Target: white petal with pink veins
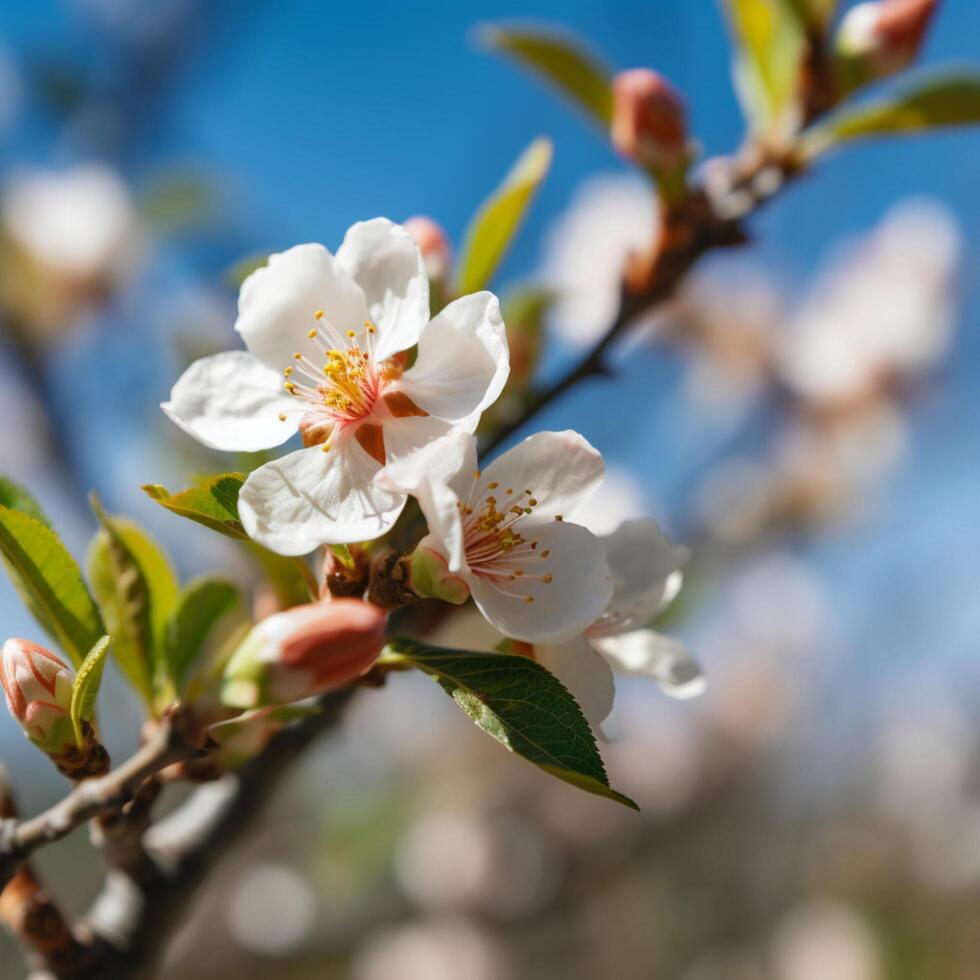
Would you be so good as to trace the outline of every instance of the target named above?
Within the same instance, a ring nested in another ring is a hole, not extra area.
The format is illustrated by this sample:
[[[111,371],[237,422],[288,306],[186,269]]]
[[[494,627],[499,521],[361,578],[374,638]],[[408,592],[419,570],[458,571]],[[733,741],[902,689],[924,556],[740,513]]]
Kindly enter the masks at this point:
[[[187,369],[172,389],[170,401],[162,404],[162,409],[178,426],[208,447],[220,450],[250,452],[280,445],[296,432],[299,419],[292,397],[284,390],[282,373],[271,370],[246,351],[229,351],[198,360]],[[286,420],[280,420],[280,413],[286,414]]]
[[[583,436],[571,430],[560,432],[541,432],[529,437],[496,459],[482,472],[481,487],[493,482],[504,488],[529,489],[537,503],[534,516],[541,518],[567,514],[577,503],[592,494],[601,482],[604,469],[601,455]]]
[[[429,284],[423,261],[415,240],[407,230],[385,218],[376,218],[351,225],[337,253],[337,261],[359,286],[366,299],[368,315],[378,328],[374,354],[378,360],[384,360],[415,345],[429,318]]]
[[[327,326],[314,320],[314,314],[321,309],[325,312],[325,319],[340,336],[350,328],[362,334],[369,309],[361,288],[333,255],[321,244],[303,244],[270,256],[267,265],[253,272],[242,284],[239,299],[239,315],[235,326],[249,350],[270,369],[281,371],[292,362],[294,353],[300,350],[310,328]]]
[[[397,384],[413,401],[432,415],[455,422],[484,409],[495,401],[504,387],[509,373],[509,352],[498,300],[491,292],[481,292],[456,299],[430,322],[420,337],[418,359]]]
[[[249,536],[271,550],[284,555],[305,555],[321,544],[346,543],[370,540],[390,530],[404,506],[407,496],[379,488],[372,481],[380,466],[350,437],[324,453],[319,446],[300,450],[263,466],[252,473],[242,488],[239,498],[239,514]]]
[[[508,637],[533,643],[558,643],[582,633],[606,608],[612,593],[608,569],[600,541],[585,528],[566,522],[552,521],[548,523],[520,525],[520,533],[528,542],[537,541],[537,546],[525,557],[485,565],[495,573],[479,573],[468,548],[469,573],[463,573],[476,603],[487,619]],[[513,578],[505,574],[508,568],[514,568]]]
[[[699,695],[706,689],[706,680],[699,665],[680,641],[657,633],[651,630],[639,630],[616,636],[603,637],[592,640],[592,644],[609,662],[615,673],[649,678],[655,680],[666,694],[678,699],[688,699]]]
[[[690,556],[686,548],[671,545],[654,520],[625,521],[614,533],[601,537],[612,577],[614,591],[610,606],[601,619],[589,631],[592,636],[614,634],[645,625],[675,598],[684,580],[681,569]]]

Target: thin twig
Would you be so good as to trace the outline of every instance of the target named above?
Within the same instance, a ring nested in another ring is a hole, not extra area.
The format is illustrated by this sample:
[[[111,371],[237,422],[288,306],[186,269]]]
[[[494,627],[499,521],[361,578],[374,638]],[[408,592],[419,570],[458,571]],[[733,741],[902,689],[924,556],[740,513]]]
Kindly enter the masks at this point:
[[[663,228],[652,259],[637,283],[631,283],[629,275],[623,285],[618,312],[613,322],[601,338],[576,365],[551,385],[531,393],[526,399],[521,414],[493,434],[481,448],[483,453],[490,453],[521,428],[536,414],[582,381],[610,374],[605,361],[606,352],[638,316],[670,298],[697,259],[710,249],[741,244],[746,238],[737,220],[721,217],[706,194],[694,189],[688,198],[664,213]]]
[[[131,980],[152,975],[175,928],[192,909],[194,895],[222,856],[234,845],[275,794],[275,788],[310,744],[338,723],[343,709],[357,688],[351,687],[322,697],[320,712],[282,730],[258,757],[235,774],[226,775],[219,783],[203,785],[167,823],[149,848],[159,862],[157,878],[139,885],[114,873],[107,877],[106,887],[95,905],[86,926],[95,936],[86,978],[102,980]]]
[[[42,846],[61,839],[93,817],[118,810],[131,800],[147,779],[173,764],[200,756],[204,751],[200,735],[195,732],[188,716],[178,709],[166,714],[148,739],[128,760],[105,776],[83,782],[59,802],[37,816],[25,820],[7,819],[0,822],[0,885],[5,884],[16,872],[22,861]]]

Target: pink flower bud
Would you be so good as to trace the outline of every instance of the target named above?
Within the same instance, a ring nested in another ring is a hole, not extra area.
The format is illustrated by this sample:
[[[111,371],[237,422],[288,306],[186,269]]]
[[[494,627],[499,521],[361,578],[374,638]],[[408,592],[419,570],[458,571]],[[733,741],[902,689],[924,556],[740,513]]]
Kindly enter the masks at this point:
[[[384,643],[386,616],[380,608],[361,600],[342,598],[295,607],[268,617],[254,627],[232,656],[225,670],[221,701],[232,707],[248,708],[293,702],[344,686],[364,673],[373,665]]]
[[[24,639],[11,638],[4,643],[0,657],[0,677],[9,710],[31,741],[50,754],[57,755],[71,750],[76,743],[69,712],[74,673],[63,661],[41,646]]]
[[[447,277],[450,269],[451,249],[448,237],[442,227],[432,219],[426,216],[419,215],[411,217],[405,221],[404,226],[414,237],[419,247],[430,280],[441,281]]]
[[[856,84],[892,75],[909,66],[916,58],[924,40],[930,22],[938,5],[938,0],[878,0],[859,4],[849,10],[841,22],[836,41],[837,50],[849,70],[852,82]]]
[[[665,173],[675,172],[684,168],[687,161],[686,113],[680,93],[661,75],[651,69],[639,68],[619,73],[613,81],[613,115],[611,127],[611,138],[618,151],[624,156],[640,164]]]

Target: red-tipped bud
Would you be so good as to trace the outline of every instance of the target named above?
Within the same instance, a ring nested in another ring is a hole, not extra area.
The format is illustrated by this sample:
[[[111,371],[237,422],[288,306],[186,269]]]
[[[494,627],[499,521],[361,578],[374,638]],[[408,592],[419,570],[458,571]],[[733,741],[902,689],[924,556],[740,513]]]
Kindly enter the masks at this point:
[[[39,645],[23,639],[11,638],[4,643],[0,657],[0,678],[10,713],[21,726],[28,738],[45,751],[51,753],[65,751],[73,745],[75,740],[69,713],[74,674],[70,667],[53,654]]]
[[[611,138],[618,151],[627,158],[663,174],[671,174],[684,169],[688,159],[686,113],[683,101],[678,91],[660,74],[650,69],[638,68],[619,73],[613,81],[613,116],[611,126]]]
[[[339,688],[361,676],[373,665],[384,643],[385,613],[378,607],[358,599],[334,599],[297,607],[268,617],[254,627],[230,659],[223,676],[222,701],[231,707],[252,708],[270,704],[286,704]]]
[[[43,647],[25,639],[11,638],[5,642],[0,653],[0,679],[10,713],[20,725],[28,739],[49,755],[61,771],[70,778],[79,779],[104,773],[108,768],[108,758],[89,723],[82,725],[83,741],[78,745],[70,715],[71,696],[75,677],[74,671],[58,657]]]
[[[447,278],[450,270],[451,254],[451,246],[447,235],[442,227],[432,219],[423,215],[411,217],[405,221],[404,226],[414,237],[419,247],[430,280],[441,282]]]
[[[841,23],[836,40],[837,51],[847,70],[851,86],[892,75],[906,68],[916,59],[939,0],[878,0],[859,4],[848,11]]]

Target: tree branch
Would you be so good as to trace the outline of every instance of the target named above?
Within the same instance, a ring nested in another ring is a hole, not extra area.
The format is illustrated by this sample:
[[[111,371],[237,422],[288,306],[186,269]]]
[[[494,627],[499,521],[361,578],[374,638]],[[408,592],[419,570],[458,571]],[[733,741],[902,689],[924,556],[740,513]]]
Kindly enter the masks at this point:
[[[321,712],[281,730],[258,757],[235,774],[227,774],[217,782],[202,785],[180,809],[155,826],[143,842],[156,863],[157,875],[139,882],[114,870],[107,877],[105,888],[91,910],[86,926],[93,939],[85,978],[104,980],[131,980],[152,976],[169,938],[184,915],[192,909],[194,895],[218,861],[235,844],[274,795],[274,790],[300,755],[322,734],[337,725],[343,710],[357,688],[349,687],[320,698]]]
[[[178,708],[167,713],[145,743],[125,762],[107,775],[82,782],[61,801],[37,816],[22,821],[10,818],[0,821],[0,886],[5,885],[16,872],[22,862],[40,847],[63,838],[76,828],[96,816],[118,810],[130,801],[148,778],[175,763],[199,757],[205,750],[202,737],[188,714]]]
[[[792,152],[780,152],[750,143],[737,157],[708,161],[704,186],[694,187],[687,198],[664,211],[661,235],[649,264],[637,275],[628,273],[622,287],[620,306],[614,321],[596,344],[578,363],[551,385],[531,392],[520,415],[492,434],[481,448],[482,453],[490,453],[526,424],[536,414],[583,380],[609,374],[605,359],[607,351],[637,317],[669,299],[697,260],[708,251],[742,244],[749,240],[740,222],[765,203],[801,170]]]

